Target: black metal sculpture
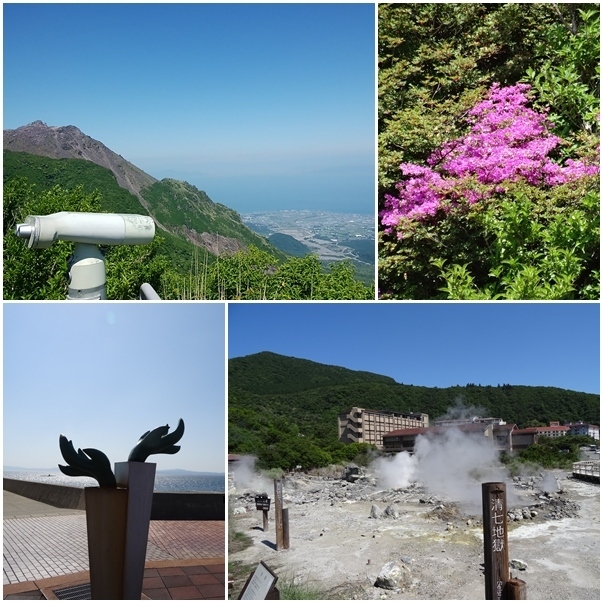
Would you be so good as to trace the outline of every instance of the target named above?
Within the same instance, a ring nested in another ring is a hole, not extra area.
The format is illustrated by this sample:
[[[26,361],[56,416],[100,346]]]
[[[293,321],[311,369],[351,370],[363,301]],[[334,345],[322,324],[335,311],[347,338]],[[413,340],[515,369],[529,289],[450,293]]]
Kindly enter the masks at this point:
[[[180,450],[180,446],[175,445],[183,436],[185,427],[182,419],[179,419],[177,428],[170,434],[168,433],[169,429],[169,425],[162,426],[150,431],[145,432],[140,438],[135,447],[131,451],[127,461],[143,462],[152,454],[175,454]]]
[[[71,440],[67,439],[64,435],[60,435],[59,442],[60,449],[67,466],[59,465],[59,469],[68,476],[87,476],[96,479],[101,487],[117,487],[115,476],[111,468],[111,464],[108,458],[102,451],[92,448],[80,449],[76,452]],[[180,450],[180,446],[175,445],[182,437],[184,433],[184,421],[180,418],[177,428],[170,434],[168,425],[159,427],[142,435],[128,457],[128,461],[143,462],[152,454],[175,454]]]
[[[61,453],[68,466],[59,465],[59,469],[65,474],[69,476],[87,476],[96,479],[101,487],[116,487],[116,478],[111,468],[111,464],[108,458],[102,451],[92,448],[80,449],[76,452],[71,440],[68,440],[64,435],[60,435],[59,442]]]

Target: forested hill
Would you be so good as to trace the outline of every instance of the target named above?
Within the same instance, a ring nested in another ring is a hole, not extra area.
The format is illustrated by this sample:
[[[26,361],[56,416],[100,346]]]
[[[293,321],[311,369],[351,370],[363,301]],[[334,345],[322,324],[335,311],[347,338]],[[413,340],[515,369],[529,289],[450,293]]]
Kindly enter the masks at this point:
[[[54,158],[43,155],[5,150],[3,160],[4,182],[23,177],[39,191],[50,190],[55,184],[69,191],[80,185],[87,192],[99,191],[102,211],[122,213],[139,213],[151,215],[160,227],[161,236],[167,239],[170,247],[179,249],[180,255],[186,255],[189,261],[186,270],[190,270],[190,259],[194,254],[194,246],[206,249],[213,257],[225,252],[230,254],[251,245],[271,254],[282,262],[287,256],[245,225],[237,212],[221,204],[213,202],[204,192],[187,183],[169,179],[158,181],[150,178],[137,180],[136,187],[125,187],[117,176],[115,169],[90,160],[79,158]],[[171,258],[178,265],[182,264],[171,253]],[[138,168],[121,160],[133,170]]]
[[[289,448],[283,442],[296,442],[296,446],[311,444],[323,450],[337,450],[337,415],[353,406],[402,412],[421,412],[429,414],[431,420],[443,415],[451,408],[460,405],[481,408],[484,415],[499,417],[520,427],[557,420],[564,422],[581,420],[599,425],[599,396],[557,388],[501,384],[497,386],[468,385],[437,388],[400,384],[390,377],[333,366],[266,352],[229,360],[229,447],[231,453],[251,453],[266,455],[278,443],[283,453]]]
[[[363,371],[356,371],[341,367],[323,364],[307,360],[286,356],[266,351],[259,353],[234,359],[229,362],[229,387],[243,390],[247,392],[261,395],[280,394],[292,394],[317,389],[348,385],[354,383],[368,383],[373,382],[387,384],[396,384],[395,380],[389,377]]]

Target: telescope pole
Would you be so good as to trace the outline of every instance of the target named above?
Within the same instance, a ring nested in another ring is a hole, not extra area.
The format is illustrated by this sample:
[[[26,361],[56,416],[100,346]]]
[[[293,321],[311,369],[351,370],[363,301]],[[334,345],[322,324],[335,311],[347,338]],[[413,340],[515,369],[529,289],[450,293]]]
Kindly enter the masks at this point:
[[[106,300],[106,275],[104,255],[96,245],[83,243],[75,243],[74,253],[67,260],[69,272],[69,282],[67,300]]]

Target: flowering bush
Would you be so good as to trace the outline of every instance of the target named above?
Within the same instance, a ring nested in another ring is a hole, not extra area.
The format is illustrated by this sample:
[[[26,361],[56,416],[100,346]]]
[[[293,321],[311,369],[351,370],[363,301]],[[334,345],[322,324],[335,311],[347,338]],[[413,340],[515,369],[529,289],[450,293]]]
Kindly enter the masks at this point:
[[[379,286],[381,299],[599,299],[600,261],[600,227],[599,176],[595,175],[549,188],[534,187],[523,181],[507,183],[505,195],[497,195],[474,204],[464,203],[453,211],[440,210],[433,216],[425,214],[420,220],[405,220],[398,228],[405,236],[393,237],[380,232]]]
[[[426,167],[404,162],[400,166],[403,174],[410,178],[397,184],[398,196],[386,195],[384,209],[380,213],[381,222],[388,234],[395,230],[402,218],[420,219],[426,216],[434,216],[439,209],[464,199],[471,204],[505,191],[505,183],[524,182],[528,185],[550,187],[566,183],[584,176],[598,174],[598,164],[569,159],[561,166],[548,155],[563,141],[549,132],[552,126],[548,121],[546,112],[539,113],[528,106],[530,85],[524,84],[502,87],[495,82],[490,89],[486,98],[467,113],[466,121],[471,127],[469,133],[462,137],[445,143],[428,157]]]

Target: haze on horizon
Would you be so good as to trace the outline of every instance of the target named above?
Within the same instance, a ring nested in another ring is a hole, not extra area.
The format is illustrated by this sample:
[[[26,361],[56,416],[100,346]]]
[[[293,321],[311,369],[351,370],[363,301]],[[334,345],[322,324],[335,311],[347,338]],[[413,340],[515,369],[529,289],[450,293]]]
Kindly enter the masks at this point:
[[[49,471],[49,472],[61,474],[58,464],[66,464],[64,460],[60,460],[56,466],[41,467],[33,466],[25,466],[3,465],[3,471],[22,471],[26,472],[39,471]],[[224,471],[217,471],[187,470],[176,467],[172,469],[157,469],[156,473],[159,475],[164,474],[176,474],[180,473],[187,474],[224,474]],[[150,459],[150,462],[154,462],[154,459]]]
[[[156,178],[169,177],[187,181],[207,193],[211,199],[241,212],[305,209],[370,214],[375,212],[375,109],[374,4],[4,4],[4,129],[14,129],[40,119],[50,126],[73,125]]]

